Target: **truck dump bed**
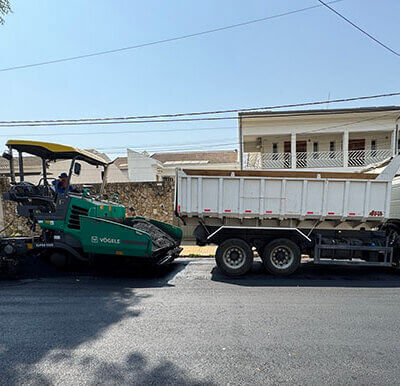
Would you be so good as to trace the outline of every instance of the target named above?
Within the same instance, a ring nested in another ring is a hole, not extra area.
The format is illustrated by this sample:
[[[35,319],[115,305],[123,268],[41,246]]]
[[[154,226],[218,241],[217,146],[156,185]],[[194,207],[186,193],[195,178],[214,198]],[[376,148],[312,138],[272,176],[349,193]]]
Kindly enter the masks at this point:
[[[227,219],[231,218],[265,220],[269,219],[282,221],[288,219],[323,221],[334,220],[342,222],[351,221],[380,223],[386,221],[390,215],[391,188],[394,172],[385,174],[349,173],[256,171],[192,170],[177,170],[176,181],[176,194],[175,209],[180,218],[210,218]],[[397,169],[398,159],[396,165],[392,165],[389,171]]]

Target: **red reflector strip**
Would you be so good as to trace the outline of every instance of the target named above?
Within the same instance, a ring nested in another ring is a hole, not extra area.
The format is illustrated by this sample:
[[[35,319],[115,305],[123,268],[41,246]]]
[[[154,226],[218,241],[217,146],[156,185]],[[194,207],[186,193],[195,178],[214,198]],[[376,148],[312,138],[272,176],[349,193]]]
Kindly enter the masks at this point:
[[[334,212],[328,212],[328,215],[334,215],[336,213]]]
[[[356,213],[352,212],[347,213],[350,215],[356,215]]]
[[[204,212],[210,212],[212,210],[208,209],[204,209]]]
[[[229,209],[225,209],[224,212],[229,213],[232,211]]]
[[[251,213],[251,210],[245,210],[245,213]]]
[[[310,211],[308,211],[307,214],[314,214],[314,212]]]
[[[274,213],[270,210],[268,210],[264,213],[270,214]]]

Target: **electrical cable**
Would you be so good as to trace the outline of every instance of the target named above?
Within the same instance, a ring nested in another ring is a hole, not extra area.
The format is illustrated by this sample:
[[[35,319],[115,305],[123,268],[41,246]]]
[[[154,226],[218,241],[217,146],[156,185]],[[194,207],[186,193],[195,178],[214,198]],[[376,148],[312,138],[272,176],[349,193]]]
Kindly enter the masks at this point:
[[[321,4],[341,18],[365,35],[378,44],[390,52],[396,55],[396,56],[400,56],[400,53],[394,50],[376,38],[360,27],[354,23],[346,17],[328,5],[329,4],[322,1],[323,0],[318,0]]]
[[[20,127],[43,126],[75,125],[104,124],[137,123],[177,122],[182,121],[225,120],[228,119],[237,119],[237,116],[225,117],[212,117],[173,119],[148,119],[151,118],[172,118],[186,116],[211,115],[233,113],[258,112],[262,110],[272,110],[276,109],[301,107],[327,104],[348,102],[388,97],[399,96],[400,92],[387,93],[329,100],[307,102],[301,103],[248,108],[208,111],[170,114],[149,115],[143,116],[113,117],[97,118],[62,119],[54,120],[36,120],[14,121],[0,121],[0,127]],[[301,112],[299,115],[315,114],[319,112],[310,110],[309,112]],[[260,114],[256,114],[253,118],[258,118]],[[247,119],[254,116],[249,115],[246,115]],[[332,111],[331,114],[336,112]]]
[[[294,14],[302,12],[321,7],[321,4],[282,13],[235,24],[225,26],[212,29],[165,39],[144,43],[131,46],[108,50],[95,52],[92,53],[63,58],[16,66],[9,67],[0,69],[0,72],[4,72],[9,71],[47,65],[69,61],[73,61],[86,58],[109,54],[126,51],[150,46],[159,45],[175,41],[182,40],[199,36],[236,28],[249,25]],[[340,2],[344,0],[337,0],[329,2],[329,4]]]
[[[151,144],[147,145],[135,146],[137,145],[131,146],[127,145],[123,147],[118,146],[102,147],[97,147],[96,150],[110,154],[114,153],[107,150],[125,149],[129,148],[144,149],[148,150],[161,149],[169,149],[175,147],[179,150],[181,150],[183,145],[186,149],[189,146],[200,146],[207,148],[211,148],[220,146],[224,146],[237,145],[244,144],[244,142],[236,141],[237,142],[232,142],[212,144],[204,143],[200,142],[179,144],[165,145],[160,144],[158,145]],[[376,121],[391,115],[387,113],[388,114],[383,114],[376,117],[372,117],[343,124],[335,125],[328,126],[310,130],[303,131],[296,134],[300,135],[303,134],[321,132],[332,129],[337,129],[368,121]],[[227,137],[227,141],[229,140]]]
[[[100,135],[117,134],[132,134],[155,133],[159,133],[184,132],[189,130],[194,131],[199,131],[222,130],[230,130],[237,129],[237,127],[233,126],[231,127],[220,127],[198,128],[174,129],[146,130],[142,130],[136,131],[132,130],[124,131],[120,131],[100,132],[102,133],[94,132],[89,132],[67,133],[33,133],[35,134],[30,133],[28,137],[37,136],[35,137],[48,136],[61,136],[92,135],[97,135],[102,134]],[[0,134],[0,137],[7,137],[11,136],[16,137],[26,136],[26,133],[14,133],[10,134]]]
[[[109,154],[121,154],[125,153],[127,148],[131,148],[135,149],[155,151],[156,150],[163,150],[163,152],[185,150],[191,150],[194,148],[212,149],[218,147],[227,146],[240,145],[239,140],[234,142],[213,143],[211,144],[202,142],[186,143],[165,145],[165,144],[153,144],[142,145],[138,146],[137,144],[133,145],[117,146],[100,147],[96,147],[95,150]],[[296,134],[305,134],[310,133],[321,132],[332,129],[337,129],[368,121],[376,121],[391,115],[391,113],[386,113],[376,117],[372,117],[354,121],[343,124],[335,125],[328,126],[310,130],[303,131]],[[109,151],[112,150],[120,150],[122,151]],[[226,139],[228,142],[229,138]]]

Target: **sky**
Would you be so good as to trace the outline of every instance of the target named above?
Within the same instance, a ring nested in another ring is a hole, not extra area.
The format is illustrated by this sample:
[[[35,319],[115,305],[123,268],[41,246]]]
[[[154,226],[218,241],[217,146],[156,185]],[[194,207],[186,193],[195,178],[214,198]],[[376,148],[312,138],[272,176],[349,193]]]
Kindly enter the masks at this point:
[[[143,115],[265,106],[375,94],[400,91],[400,59],[373,42],[325,8],[319,8],[263,22],[183,40],[79,60],[11,71],[0,72],[0,120],[31,120]],[[192,33],[282,13],[318,4],[317,0],[205,0],[201,1],[181,0],[156,1],[112,0],[34,0],[10,0],[13,13],[5,16],[5,24],[0,26],[0,69],[4,68],[144,43]],[[0,143],[12,138],[58,142],[84,148],[95,148],[106,153],[112,158],[126,154],[126,147],[150,152],[180,150],[211,150],[237,147],[238,130],[236,120],[76,126],[0,128]],[[400,50],[400,26],[398,19],[400,4],[399,0],[344,0],[331,6],[395,50]],[[400,96],[384,99],[336,105],[331,107],[344,107],[400,104]]]

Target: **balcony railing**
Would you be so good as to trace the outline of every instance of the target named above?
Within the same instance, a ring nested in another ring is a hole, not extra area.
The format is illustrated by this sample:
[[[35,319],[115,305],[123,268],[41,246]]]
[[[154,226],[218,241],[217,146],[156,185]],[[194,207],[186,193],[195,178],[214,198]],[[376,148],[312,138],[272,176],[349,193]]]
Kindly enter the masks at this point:
[[[343,151],[329,151],[325,152],[296,152],[296,168],[336,168],[344,167],[345,158]],[[251,169],[288,169],[292,168],[292,160],[291,153],[245,153],[244,162],[244,167]],[[386,159],[392,156],[392,150],[388,149],[381,149],[377,150],[356,150],[347,152],[347,167],[363,167]]]

